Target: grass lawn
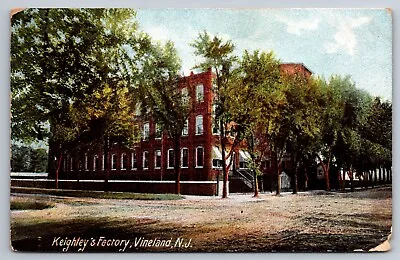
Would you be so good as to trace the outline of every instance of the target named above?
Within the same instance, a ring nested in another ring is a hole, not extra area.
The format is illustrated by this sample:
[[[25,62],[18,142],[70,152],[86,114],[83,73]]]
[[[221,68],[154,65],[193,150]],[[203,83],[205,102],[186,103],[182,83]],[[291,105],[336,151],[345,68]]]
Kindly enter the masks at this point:
[[[37,194],[45,194],[54,196],[71,197],[82,197],[104,199],[121,199],[144,200],[178,200],[183,198],[183,196],[175,194],[154,194],[142,193],[120,192],[112,192],[94,191],[72,190],[49,189],[33,188],[12,187],[11,190],[12,193]]]
[[[13,210],[40,210],[54,207],[54,204],[45,202],[34,201],[26,200],[12,200],[10,203],[10,209]]]

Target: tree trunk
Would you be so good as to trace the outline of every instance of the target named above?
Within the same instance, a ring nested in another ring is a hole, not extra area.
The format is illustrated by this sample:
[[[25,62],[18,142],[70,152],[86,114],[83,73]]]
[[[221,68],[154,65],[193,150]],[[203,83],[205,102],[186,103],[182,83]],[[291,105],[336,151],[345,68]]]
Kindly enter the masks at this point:
[[[345,191],[346,185],[346,171],[343,167],[343,172],[342,177],[343,175],[342,179],[343,177],[343,183],[342,190]]]
[[[175,192],[176,194],[180,194],[180,179],[181,175],[180,158],[180,142],[179,138],[180,138],[179,136],[174,138],[174,169],[176,178],[175,185]],[[204,159],[204,153],[203,155],[203,161]]]
[[[307,172],[306,165],[304,165],[304,190],[307,191],[308,189],[308,176]]]
[[[385,171],[382,177],[383,179],[383,183],[386,183],[387,179],[388,171]]]
[[[268,177],[269,179],[269,185],[270,193],[274,192],[273,191],[273,186],[274,180],[273,182],[274,177],[273,179],[273,175],[271,172]]]
[[[320,156],[318,156],[319,159],[322,167],[323,167],[324,174],[326,187],[327,192],[328,191],[332,190],[330,188],[330,181],[329,172],[331,156],[331,152],[330,152],[328,158],[328,160],[327,164],[325,164]]]
[[[376,169],[375,169],[371,171],[371,185],[373,189],[375,185],[374,184],[374,178]]]
[[[379,166],[379,178],[378,183],[381,183],[382,181],[382,168],[383,167]]]
[[[327,165],[324,167],[324,171],[326,186],[326,190],[329,191],[331,190],[330,185],[330,178],[329,174],[330,162],[330,157],[329,157]]]
[[[221,146],[222,152],[221,150],[222,160],[222,165],[223,181],[223,185],[222,198],[227,198],[228,196],[228,171],[226,166],[225,153],[226,144],[225,141],[225,133],[224,124],[222,119],[219,120],[220,126],[220,140]]]
[[[47,167],[48,172],[48,176],[53,177],[55,177],[55,167],[54,163],[55,153],[55,143],[50,136],[49,141],[49,145],[48,158]]]
[[[253,171],[254,181],[254,197],[259,197],[258,182],[257,175],[255,170],[251,170]]]
[[[277,184],[276,195],[280,195],[281,189],[281,181],[282,161],[278,159],[278,156],[276,156],[277,174]]]
[[[342,180],[342,176],[340,172],[340,167],[337,168],[337,173],[339,184],[338,190],[341,189],[339,190],[343,190],[343,186],[344,180]]]
[[[351,187],[351,191],[354,191],[354,185],[353,181],[354,179],[352,170],[350,168],[349,173],[350,183]]]
[[[59,171],[61,166],[62,160],[63,159],[62,152],[60,152],[60,154],[57,168],[55,176],[55,189],[58,189],[59,185]]]
[[[294,161],[295,169],[294,176],[294,180],[293,185],[294,183],[293,190],[293,194],[297,194],[298,192],[298,165],[297,160]]]

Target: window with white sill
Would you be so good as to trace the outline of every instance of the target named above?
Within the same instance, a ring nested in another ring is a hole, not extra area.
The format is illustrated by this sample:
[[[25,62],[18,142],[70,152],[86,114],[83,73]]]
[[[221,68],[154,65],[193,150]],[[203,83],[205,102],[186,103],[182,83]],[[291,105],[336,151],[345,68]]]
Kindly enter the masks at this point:
[[[201,84],[200,84],[196,86],[196,100],[197,102],[201,102],[204,101],[204,86]]]
[[[188,168],[189,158],[189,152],[188,148],[182,148],[181,153],[181,167],[184,168]]]
[[[196,148],[196,168],[202,168],[204,165],[204,148],[200,146]]]
[[[203,123],[203,117],[202,115],[198,115],[197,117],[196,115],[196,135],[202,135],[204,130]]]

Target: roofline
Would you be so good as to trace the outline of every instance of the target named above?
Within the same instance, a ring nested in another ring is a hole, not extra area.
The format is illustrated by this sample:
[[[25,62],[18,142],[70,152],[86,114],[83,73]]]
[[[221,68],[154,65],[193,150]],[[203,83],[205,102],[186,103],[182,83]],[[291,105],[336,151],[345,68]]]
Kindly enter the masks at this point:
[[[292,64],[296,65],[300,65],[302,66],[312,74],[314,74],[314,72],[307,67],[304,63],[288,62],[284,62],[286,63],[281,63],[281,65],[288,65]]]

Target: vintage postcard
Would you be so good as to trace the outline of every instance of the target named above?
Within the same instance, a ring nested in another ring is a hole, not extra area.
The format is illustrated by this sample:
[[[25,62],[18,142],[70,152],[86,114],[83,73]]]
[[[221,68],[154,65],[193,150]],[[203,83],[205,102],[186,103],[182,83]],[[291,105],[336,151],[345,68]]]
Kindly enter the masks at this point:
[[[11,102],[10,242],[12,250],[20,252],[343,252],[390,251],[392,219],[392,15],[390,9],[238,9],[18,8],[11,11]]]

